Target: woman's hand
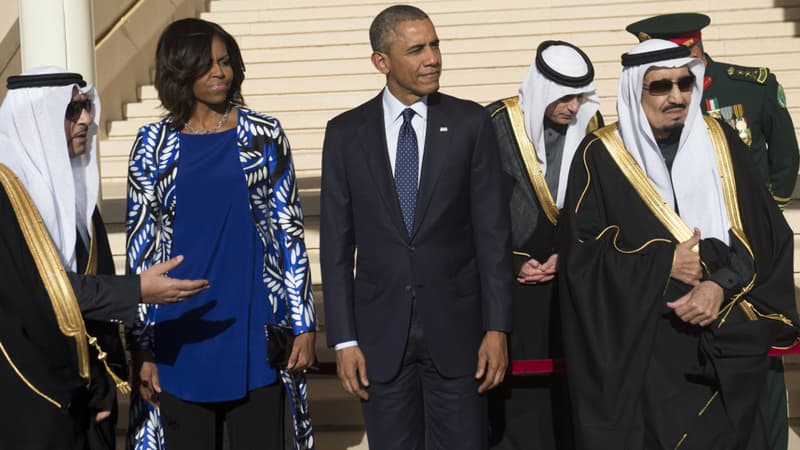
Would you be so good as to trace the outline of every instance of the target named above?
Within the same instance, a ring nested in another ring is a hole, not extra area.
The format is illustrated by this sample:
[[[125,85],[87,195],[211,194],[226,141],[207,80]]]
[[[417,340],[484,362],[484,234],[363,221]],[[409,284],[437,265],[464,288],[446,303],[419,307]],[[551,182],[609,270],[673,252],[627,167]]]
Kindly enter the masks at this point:
[[[155,407],[159,407],[159,395],[161,392],[160,382],[157,368],[152,353],[148,351],[134,351],[132,354],[134,385],[138,385],[139,393],[144,400]]]
[[[302,371],[307,369],[313,365],[315,361],[315,332],[311,331],[295,336],[294,341],[287,365],[287,370],[298,371]]]

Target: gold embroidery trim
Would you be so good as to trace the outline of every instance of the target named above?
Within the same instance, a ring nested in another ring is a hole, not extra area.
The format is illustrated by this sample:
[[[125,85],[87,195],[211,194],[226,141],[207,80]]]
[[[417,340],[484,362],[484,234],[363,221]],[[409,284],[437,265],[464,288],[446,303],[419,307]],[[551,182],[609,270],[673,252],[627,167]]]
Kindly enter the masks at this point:
[[[736,188],[732,162],[723,130],[717,121],[710,117],[704,117],[716,155],[726,207],[734,236],[742,242],[753,260],[755,256],[745,234],[738,205],[738,196]],[[731,303],[736,303],[739,307],[750,320],[756,320],[760,317],[780,321],[792,327],[792,322],[781,314],[764,315],[758,312],[751,303],[744,300],[737,301],[744,295],[752,289],[756,282],[757,274],[755,272],[749,283],[738,293],[732,297]],[[718,323],[718,328],[723,325],[730,311],[727,312]]]
[[[89,275],[94,275],[97,273],[98,265],[98,250],[97,250],[95,229],[93,219],[92,220],[90,231],[90,238],[89,257],[85,269],[83,273]]]
[[[781,202],[788,202],[793,199],[791,198],[793,197],[781,197],[773,194],[772,196],[774,200]]]
[[[600,113],[595,113],[590,119],[587,124],[586,133],[587,134],[588,134],[595,130],[599,127],[599,118],[598,114]]]
[[[577,214],[582,204],[583,199],[588,191],[591,181],[591,173],[588,167],[586,159],[587,152],[590,147],[598,138],[594,138],[584,147],[582,154],[582,158],[587,178],[585,186],[576,204],[574,213]]]
[[[599,240],[606,232],[612,229],[615,229],[614,237],[612,241],[614,248],[619,252],[625,254],[634,254],[639,252],[650,245],[656,242],[660,242],[671,243],[671,241],[667,239],[663,238],[655,238],[648,241],[639,247],[633,250],[624,250],[618,246],[617,242],[621,231],[621,228],[617,225],[610,225],[600,232],[595,238],[595,240]]]
[[[11,368],[16,374],[21,381],[30,389],[36,394],[45,400],[52,404],[58,408],[63,407],[60,403],[55,400],[42,392],[31,383],[21,372],[17,367],[12,360],[10,356],[7,352],[1,341],[0,343],[0,350],[9,364]]]
[[[85,325],[78,304],[77,299],[51,239],[35,206],[19,180],[7,166],[0,164],[0,181],[5,189],[35,263],[47,292],[61,333],[66,336],[75,339],[79,376],[88,382],[90,378],[89,369],[89,356]]]
[[[707,401],[701,410],[697,414],[698,417],[702,416],[710,406],[713,401],[718,397],[719,391],[717,389]],[[683,433],[681,437],[678,442],[674,448],[676,450],[680,448],[688,437],[688,433]]]
[[[688,434],[684,433],[674,448],[674,450],[676,450],[680,448],[684,442],[687,437],[687,435]]]
[[[512,127],[528,176],[537,198],[547,218],[553,225],[557,224],[559,213],[557,206],[547,186],[545,178],[540,165],[536,156],[536,151],[525,130],[523,114],[519,105],[517,97],[511,97],[503,100],[503,103],[506,107]]]
[[[720,390],[716,390],[709,400],[708,400],[704,406],[698,413],[698,417],[703,415],[708,408],[716,397],[718,396]]]
[[[593,132],[602,141],[611,157],[657,219],[662,223],[678,242],[684,242],[692,237],[693,232],[675,212],[673,208],[668,204],[653,186],[646,174],[638,165],[615,132],[617,128],[617,122]]]
[[[108,364],[107,359],[108,355],[100,346],[96,337],[89,335],[87,331],[86,337],[90,346],[94,347],[97,353],[97,358],[102,364],[107,374],[111,379],[118,391],[124,395],[130,394],[131,390],[130,384],[126,381],[117,376]],[[87,275],[93,275],[97,274],[99,260],[96,236],[96,230],[94,225],[94,221],[92,216],[89,256],[85,269],[83,273]],[[124,335],[122,338],[124,344]]]

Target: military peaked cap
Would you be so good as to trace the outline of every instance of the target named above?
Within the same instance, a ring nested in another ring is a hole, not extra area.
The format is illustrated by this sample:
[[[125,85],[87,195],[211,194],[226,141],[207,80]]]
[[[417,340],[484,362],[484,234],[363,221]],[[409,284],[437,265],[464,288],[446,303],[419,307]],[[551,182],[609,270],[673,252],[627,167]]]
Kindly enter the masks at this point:
[[[698,13],[676,13],[655,16],[632,23],[626,27],[626,31],[636,35],[640,42],[653,38],[669,40],[678,44],[690,47],[697,43],[700,39],[701,34],[700,30],[710,24],[710,19],[707,15]]]

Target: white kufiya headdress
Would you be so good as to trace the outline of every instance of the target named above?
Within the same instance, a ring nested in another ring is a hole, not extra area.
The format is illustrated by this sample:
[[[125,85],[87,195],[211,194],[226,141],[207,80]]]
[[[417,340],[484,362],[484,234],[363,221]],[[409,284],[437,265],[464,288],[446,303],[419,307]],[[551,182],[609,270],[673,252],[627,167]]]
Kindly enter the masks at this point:
[[[90,233],[89,229],[99,190],[99,177],[96,158],[96,133],[98,126],[100,106],[93,86],[88,86],[79,74],[67,73],[61,68],[49,66],[29,70],[21,75],[8,78],[8,93],[0,107],[0,162],[8,166],[20,179],[36,206],[67,271],[76,271],[75,245],[78,233],[87,241]],[[69,157],[65,127],[65,113],[73,95],[73,89],[78,89],[93,102],[93,124],[88,128],[86,153],[73,158]]]
[[[565,190],[567,185],[566,181],[572,158],[579,144],[586,134],[586,129],[589,121],[599,109],[599,100],[593,80],[594,70],[590,60],[580,49],[571,44],[561,41],[544,41],[538,46],[536,60],[532,63],[519,91],[519,102],[524,115],[526,132],[536,150],[538,160],[543,173],[547,173],[544,133],[544,116],[547,106],[564,96],[584,94],[583,101],[575,118],[568,126],[565,138],[559,176],[558,193],[552,193],[558,207],[563,207]]]

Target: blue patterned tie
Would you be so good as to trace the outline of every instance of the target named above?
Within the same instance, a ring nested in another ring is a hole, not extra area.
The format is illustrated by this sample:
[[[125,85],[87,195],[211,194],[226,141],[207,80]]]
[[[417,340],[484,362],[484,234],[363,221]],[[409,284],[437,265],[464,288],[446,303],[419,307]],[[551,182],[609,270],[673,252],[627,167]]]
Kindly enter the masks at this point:
[[[417,138],[411,121],[415,113],[413,109],[407,108],[402,112],[403,123],[400,129],[397,146],[395,166],[395,185],[406,229],[410,236],[412,230],[415,210],[418,184],[418,163],[419,155]]]

